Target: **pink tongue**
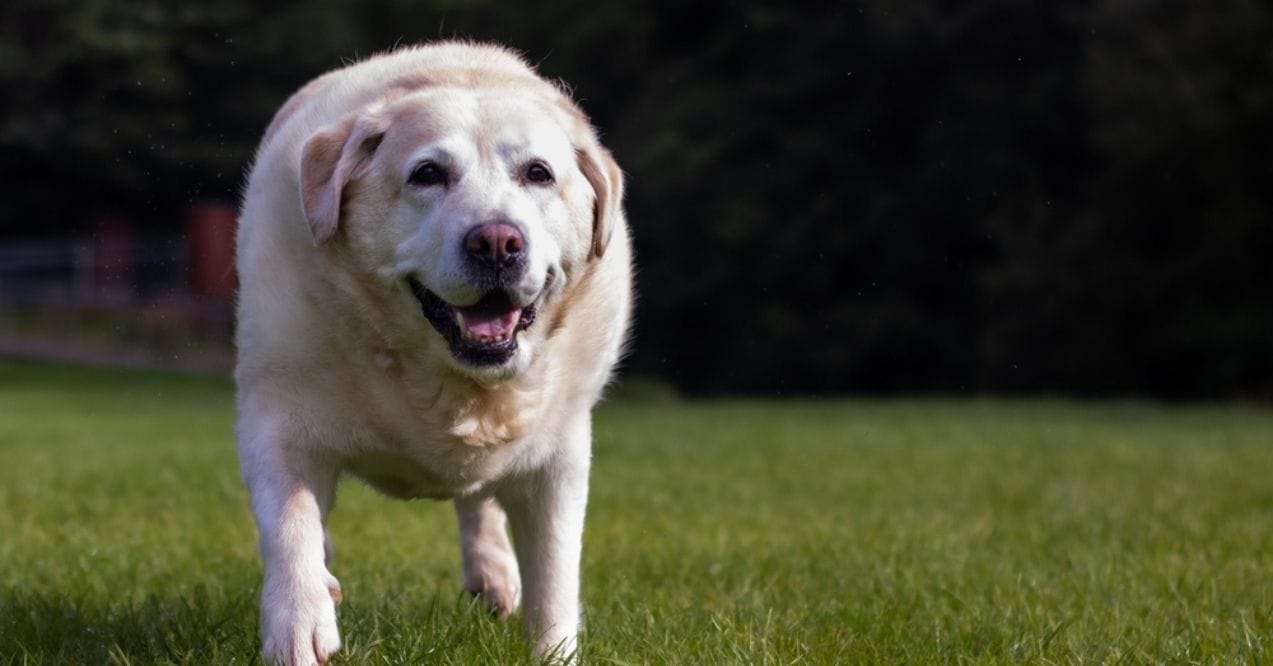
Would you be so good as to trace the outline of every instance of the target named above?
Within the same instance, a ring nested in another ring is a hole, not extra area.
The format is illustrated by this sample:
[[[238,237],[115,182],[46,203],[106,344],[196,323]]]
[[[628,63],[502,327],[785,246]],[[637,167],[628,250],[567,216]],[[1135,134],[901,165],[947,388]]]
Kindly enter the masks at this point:
[[[476,337],[498,337],[511,333],[516,325],[520,314],[520,308],[504,312],[477,311],[469,309],[463,309],[463,326],[470,335]]]

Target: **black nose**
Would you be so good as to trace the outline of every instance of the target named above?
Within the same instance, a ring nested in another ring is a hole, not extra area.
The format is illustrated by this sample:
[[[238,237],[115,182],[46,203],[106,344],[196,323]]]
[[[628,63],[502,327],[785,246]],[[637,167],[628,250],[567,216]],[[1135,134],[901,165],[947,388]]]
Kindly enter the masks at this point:
[[[525,247],[525,238],[515,226],[505,223],[486,223],[471,229],[464,237],[464,248],[467,255],[478,264],[492,268],[508,268],[516,265],[523,259]]]

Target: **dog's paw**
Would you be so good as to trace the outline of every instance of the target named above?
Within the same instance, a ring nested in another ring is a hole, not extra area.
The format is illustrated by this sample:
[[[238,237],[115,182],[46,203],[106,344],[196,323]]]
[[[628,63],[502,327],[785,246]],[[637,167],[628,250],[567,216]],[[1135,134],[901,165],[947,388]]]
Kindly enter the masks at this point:
[[[578,649],[578,638],[576,634],[567,632],[556,632],[550,631],[538,637],[532,648],[532,654],[535,659],[545,664],[571,666],[579,664],[581,659]]]
[[[521,600],[521,583],[517,563],[511,552],[494,552],[481,557],[476,557],[466,565],[464,586],[466,590],[484,601],[494,615],[505,618],[517,609]]]
[[[335,607],[341,600],[340,585],[334,577],[326,574],[325,579],[309,585],[267,586],[262,602],[261,623],[264,656],[267,663],[288,666],[314,666],[325,664],[340,646]]]

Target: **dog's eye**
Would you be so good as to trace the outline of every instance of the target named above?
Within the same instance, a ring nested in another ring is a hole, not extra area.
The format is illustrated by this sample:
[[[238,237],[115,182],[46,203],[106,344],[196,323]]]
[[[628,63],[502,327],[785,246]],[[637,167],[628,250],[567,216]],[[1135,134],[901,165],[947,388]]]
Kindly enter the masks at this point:
[[[440,166],[433,162],[424,162],[417,166],[412,172],[409,177],[409,183],[413,185],[422,186],[428,186],[445,184],[447,180],[447,172]]]
[[[547,166],[541,162],[533,162],[526,168],[525,175],[525,179],[529,182],[539,184],[549,184],[555,181],[553,175]]]

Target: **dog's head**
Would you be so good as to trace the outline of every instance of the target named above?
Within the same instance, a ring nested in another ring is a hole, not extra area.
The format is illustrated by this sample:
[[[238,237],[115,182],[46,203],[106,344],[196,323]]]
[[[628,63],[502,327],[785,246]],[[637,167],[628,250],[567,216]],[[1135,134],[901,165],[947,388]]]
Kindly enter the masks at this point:
[[[615,225],[621,224],[622,179],[620,170],[577,108],[547,84],[536,86],[485,87],[428,86],[388,97],[314,133],[303,147],[300,169],[303,212],[317,244],[337,244],[360,280],[378,290],[391,325],[409,335],[431,336],[431,348],[464,374],[488,382],[512,377],[528,366],[545,333],[533,326],[589,263],[602,257]]]

